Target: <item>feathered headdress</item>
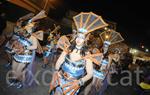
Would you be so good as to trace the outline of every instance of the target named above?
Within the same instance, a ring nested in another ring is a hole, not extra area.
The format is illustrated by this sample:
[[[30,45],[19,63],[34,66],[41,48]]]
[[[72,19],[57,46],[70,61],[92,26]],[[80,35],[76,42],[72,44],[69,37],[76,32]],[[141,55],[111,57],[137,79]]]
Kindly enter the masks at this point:
[[[74,29],[73,28],[74,34],[71,36],[73,36],[71,40],[71,42],[75,39],[78,34],[81,36],[82,34],[82,36],[86,36],[85,39],[85,41],[89,39],[90,34],[89,33],[94,31],[98,29],[106,27],[108,24],[104,22],[104,21],[101,16],[99,16],[95,14],[92,12],[81,12],[81,13],[73,17],[73,22],[74,20],[76,30]],[[58,47],[59,47],[64,50],[67,46],[68,48],[70,44],[69,43],[68,45],[69,41],[66,36],[61,37],[58,41],[58,45],[57,43]]]
[[[114,44],[124,41],[124,40],[120,33],[115,31],[116,30],[110,29],[105,28],[105,31],[100,34],[100,36],[104,44],[108,45],[112,44],[110,45]]]
[[[37,23],[35,22],[34,21],[47,17],[44,10],[43,10],[29,20],[28,23],[24,28],[28,29],[29,27],[29,29],[35,27],[33,26]],[[38,31],[34,33],[33,34],[37,39],[42,40],[43,40],[43,31],[41,30],[42,31]],[[30,30],[32,31],[26,31],[31,34],[33,33],[32,32],[34,31]]]
[[[81,12],[81,13],[73,17],[73,21],[74,20],[77,31],[78,32],[85,34],[87,34],[96,30],[107,26],[108,24],[104,22],[104,21],[101,16],[97,15],[92,12]]]
[[[48,37],[48,39],[50,39],[54,36],[53,33],[57,33],[57,32],[61,27],[58,25],[57,27],[54,23],[54,27],[55,27],[50,33]]]
[[[21,20],[27,20],[32,18],[33,16],[34,18],[34,14],[33,13],[29,13],[29,14],[23,16],[18,19]]]
[[[27,22],[30,23],[35,21],[39,19],[41,19],[47,17],[47,16],[44,10],[41,11],[31,19]]]

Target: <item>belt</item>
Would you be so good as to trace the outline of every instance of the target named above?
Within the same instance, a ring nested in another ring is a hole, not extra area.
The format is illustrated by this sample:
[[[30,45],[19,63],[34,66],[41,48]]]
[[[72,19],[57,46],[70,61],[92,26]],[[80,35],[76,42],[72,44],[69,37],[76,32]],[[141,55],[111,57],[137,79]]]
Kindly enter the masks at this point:
[[[77,79],[73,77],[68,73],[61,70],[60,73],[64,79],[69,80],[75,80]]]

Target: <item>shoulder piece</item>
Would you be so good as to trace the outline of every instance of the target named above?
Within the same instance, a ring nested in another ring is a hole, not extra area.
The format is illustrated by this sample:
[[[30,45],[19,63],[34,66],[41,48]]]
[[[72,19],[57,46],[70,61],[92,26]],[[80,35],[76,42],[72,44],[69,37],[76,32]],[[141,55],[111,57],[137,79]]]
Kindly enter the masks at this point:
[[[65,36],[61,36],[58,41],[57,43],[57,47],[63,50],[63,51],[67,51],[67,49],[70,45],[70,43],[67,37]]]
[[[100,52],[96,47],[94,50],[93,48],[92,54],[88,54],[84,57],[82,58],[87,59],[89,59],[94,63],[97,65],[100,65],[102,57],[102,53],[100,53]]]

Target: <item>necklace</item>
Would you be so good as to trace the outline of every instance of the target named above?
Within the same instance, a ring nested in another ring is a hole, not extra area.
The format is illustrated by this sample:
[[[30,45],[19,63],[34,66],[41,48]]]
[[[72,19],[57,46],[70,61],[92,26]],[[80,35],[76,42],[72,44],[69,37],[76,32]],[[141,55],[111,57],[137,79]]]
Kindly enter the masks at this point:
[[[82,46],[76,46],[75,48],[77,49],[76,54],[80,49],[81,51]]]

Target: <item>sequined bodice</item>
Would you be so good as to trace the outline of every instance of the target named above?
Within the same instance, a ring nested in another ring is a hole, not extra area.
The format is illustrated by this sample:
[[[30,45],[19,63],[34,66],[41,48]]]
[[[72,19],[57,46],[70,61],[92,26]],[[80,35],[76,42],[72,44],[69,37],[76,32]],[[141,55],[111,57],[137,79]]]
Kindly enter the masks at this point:
[[[79,78],[80,78],[86,74],[85,67],[85,65],[86,63],[84,59],[78,60],[80,61],[71,62],[68,56],[66,56],[66,57],[61,69],[62,69],[62,71],[66,72],[71,76],[78,79]]]
[[[30,41],[25,38],[21,37],[17,40],[24,46],[31,46],[32,44]]]

